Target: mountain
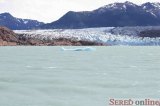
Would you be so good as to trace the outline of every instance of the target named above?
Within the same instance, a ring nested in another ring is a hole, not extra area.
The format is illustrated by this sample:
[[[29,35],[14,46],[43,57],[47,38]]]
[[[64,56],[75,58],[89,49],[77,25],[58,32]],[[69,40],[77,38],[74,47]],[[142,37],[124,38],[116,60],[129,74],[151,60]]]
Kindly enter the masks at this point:
[[[152,3],[148,2],[141,5],[137,5],[131,2],[125,1],[127,2],[121,3],[115,3],[107,5],[104,6],[92,11],[86,11],[78,12],[70,11],[63,16],[58,20],[54,22],[42,25],[41,28],[47,29],[58,28],[80,28],[99,27],[114,27],[133,26],[156,26],[160,25],[160,3]]]
[[[158,18],[160,17],[160,3],[152,3],[148,2],[144,4],[142,4],[142,7],[145,11],[150,13],[154,16]]]
[[[37,27],[45,23],[37,21],[36,20],[24,19],[17,18],[12,16],[11,14],[7,13],[3,13],[1,14],[0,15],[0,26],[4,26],[9,28],[13,30],[19,30],[32,29]]]

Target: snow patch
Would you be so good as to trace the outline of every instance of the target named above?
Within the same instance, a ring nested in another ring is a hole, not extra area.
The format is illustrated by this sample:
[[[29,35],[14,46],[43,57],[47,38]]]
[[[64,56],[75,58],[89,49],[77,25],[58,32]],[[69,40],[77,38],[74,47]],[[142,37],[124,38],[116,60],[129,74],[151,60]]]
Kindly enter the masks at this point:
[[[144,6],[143,5],[143,9],[146,9],[148,7]]]
[[[148,11],[148,10],[145,11],[149,13],[155,17],[157,17],[157,15],[151,10]]]
[[[160,3],[152,3],[153,6],[160,9]]]
[[[28,20],[24,20],[23,23],[26,24],[28,23]]]
[[[19,19],[16,20],[20,23],[21,23],[21,20]]]
[[[149,12],[155,17],[157,17],[153,12]]]
[[[126,9],[126,5],[123,5],[123,8]]]

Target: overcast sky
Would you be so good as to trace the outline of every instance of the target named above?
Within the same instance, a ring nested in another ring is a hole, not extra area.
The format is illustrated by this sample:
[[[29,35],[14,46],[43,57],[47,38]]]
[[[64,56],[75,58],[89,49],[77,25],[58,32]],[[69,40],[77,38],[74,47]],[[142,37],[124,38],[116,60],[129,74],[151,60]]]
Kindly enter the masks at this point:
[[[35,19],[40,21],[47,22],[51,22],[56,20],[69,11],[87,11],[95,9],[102,6],[106,5],[110,3],[119,2],[125,2],[126,0],[0,0],[0,13],[7,12],[11,13],[13,16],[21,18]],[[157,2],[160,0],[128,0],[129,1],[137,4],[141,4],[145,2]]]

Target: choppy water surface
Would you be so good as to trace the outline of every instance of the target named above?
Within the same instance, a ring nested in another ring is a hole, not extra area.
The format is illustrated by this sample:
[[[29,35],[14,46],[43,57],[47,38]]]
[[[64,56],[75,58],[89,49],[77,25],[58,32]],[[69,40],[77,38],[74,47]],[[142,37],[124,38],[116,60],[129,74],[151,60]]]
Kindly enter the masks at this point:
[[[108,106],[108,98],[158,98],[160,94],[160,47],[126,47],[116,46],[114,47],[96,47],[97,51],[83,51],[79,52],[73,51],[61,51],[61,47],[0,47],[0,106]]]

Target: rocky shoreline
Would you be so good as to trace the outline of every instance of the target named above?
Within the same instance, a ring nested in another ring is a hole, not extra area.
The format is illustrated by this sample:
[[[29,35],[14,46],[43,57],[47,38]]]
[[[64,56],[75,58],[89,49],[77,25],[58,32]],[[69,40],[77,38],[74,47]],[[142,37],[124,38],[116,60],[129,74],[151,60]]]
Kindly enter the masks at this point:
[[[5,27],[0,27],[0,46],[99,46],[118,45],[142,45],[160,45],[160,32],[159,27],[138,27],[132,28],[134,27],[124,28],[118,28],[117,31],[113,28],[100,28],[80,29],[68,29],[64,30],[62,29],[42,30],[14,30],[14,32],[11,30]],[[113,34],[109,31],[116,32],[118,33]]]
[[[60,38],[49,40],[44,40],[33,38],[28,38],[24,36],[21,34],[17,34],[15,33],[11,30],[5,27],[0,27],[0,46],[16,46],[20,45],[37,46],[102,46],[105,44],[96,42],[88,41],[78,40],[74,39]]]
[[[0,27],[0,46],[16,46],[18,41],[17,35],[11,30],[5,27]]]

